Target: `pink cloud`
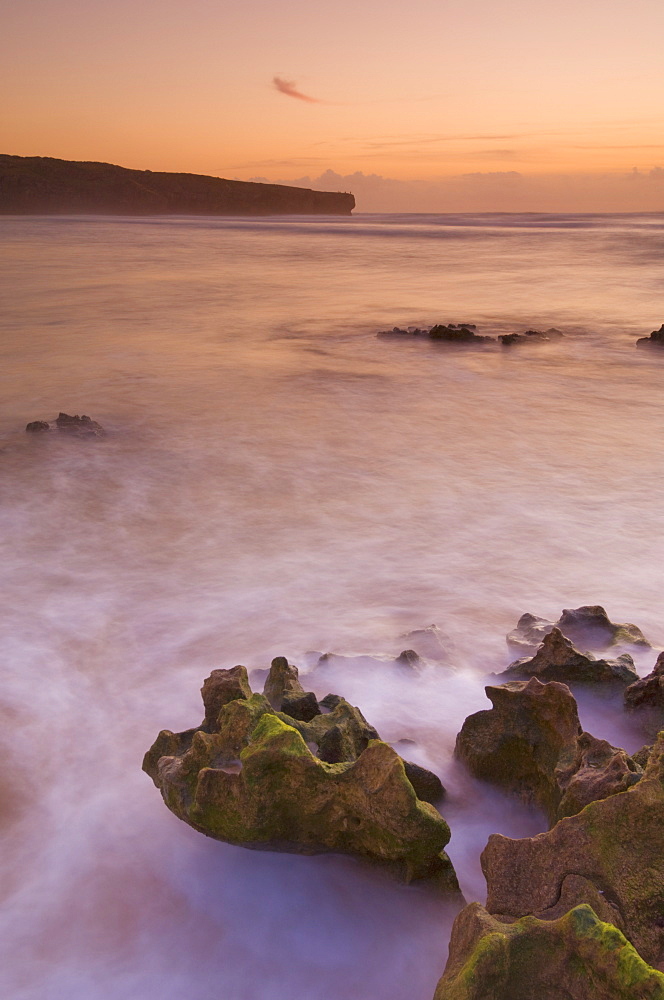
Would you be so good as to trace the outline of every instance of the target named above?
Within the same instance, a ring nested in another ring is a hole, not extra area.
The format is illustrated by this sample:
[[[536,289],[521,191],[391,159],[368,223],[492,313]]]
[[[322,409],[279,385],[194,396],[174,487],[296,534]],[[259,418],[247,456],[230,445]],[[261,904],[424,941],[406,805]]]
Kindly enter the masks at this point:
[[[289,81],[276,76],[272,80],[273,87],[281,93],[287,96],[311,103],[324,103],[318,99],[305,94],[298,90],[294,81]]]

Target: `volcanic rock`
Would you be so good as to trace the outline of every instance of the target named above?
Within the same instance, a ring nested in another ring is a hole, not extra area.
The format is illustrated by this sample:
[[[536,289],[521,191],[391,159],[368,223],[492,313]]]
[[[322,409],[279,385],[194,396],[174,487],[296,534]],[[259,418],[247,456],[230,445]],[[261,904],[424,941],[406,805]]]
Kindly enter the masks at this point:
[[[647,963],[658,967],[664,960],[664,737],[662,732],[650,754],[645,771],[640,781],[623,792],[589,803],[579,814],[561,819],[552,829],[533,838],[514,840],[495,834],[490,837],[481,859],[488,887],[487,910],[501,919],[513,919],[532,914],[541,919],[554,919],[559,916],[560,902],[564,894],[566,908],[586,903],[594,907],[600,895],[615,914],[611,922],[621,929]]]
[[[536,677],[545,681],[557,681],[570,684],[593,684],[604,683],[626,686],[638,679],[631,655],[623,654],[612,660],[598,659],[591,653],[581,653],[558,627],[554,627],[545,637],[534,657],[517,660],[498,676],[505,677]]]
[[[543,921],[529,916],[508,924],[492,916],[478,903],[472,903],[461,911],[454,923],[447,966],[436,990],[434,1000],[580,1000],[664,1000],[664,975],[646,964],[623,934],[614,926],[601,920],[589,905],[580,905],[555,920]]]

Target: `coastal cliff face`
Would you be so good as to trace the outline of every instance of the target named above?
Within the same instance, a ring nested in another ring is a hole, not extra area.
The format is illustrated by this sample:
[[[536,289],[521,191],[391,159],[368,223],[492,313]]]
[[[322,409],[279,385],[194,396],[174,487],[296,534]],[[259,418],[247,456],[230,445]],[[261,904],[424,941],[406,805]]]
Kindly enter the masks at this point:
[[[350,215],[355,205],[354,196],[348,193],[322,192],[287,186],[229,180],[204,175],[133,170],[106,163],[70,161],[43,157],[24,157],[0,154],[0,215],[63,214],[146,215],[252,215],[309,214]]]

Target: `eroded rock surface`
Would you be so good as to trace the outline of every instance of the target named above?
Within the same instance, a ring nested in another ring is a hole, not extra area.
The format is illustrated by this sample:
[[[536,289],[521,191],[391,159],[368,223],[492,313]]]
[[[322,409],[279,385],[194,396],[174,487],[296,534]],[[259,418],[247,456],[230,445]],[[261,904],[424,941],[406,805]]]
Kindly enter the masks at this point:
[[[506,637],[508,647],[516,652],[527,653],[535,653],[546,636],[557,627],[567,639],[583,650],[603,651],[612,647],[649,647],[650,645],[639,628],[631,623],[615,623],[610,620],[604,608],[600,606],[583,606],[576,609],[565,609],[556,623],[528,613],[521,616],[516,626]]]
[[[645,677],[635,682],[626,688],[624,693],[625,707],[630,713],[638,713],[644,732],[653,736],[664,727],[664,651],[658,657],[653,671]]]
[[[639,781],[627,790],[590,803],[578,814],[561,819],[551,830],[532,838],[513,840],[494,833],[490,838],[481,859],[488,887],[487,910],[503,919],[515,919],[529,914],[545,920],[557,917],[563,892],[567,908],[583,903],[594,906],[600,896],[613,915],[611,922],[621,929],[647,963],[658,967],[664,960],[664,736],[662,732],[649,755],[645,772]]]
[[[416,795],[416,787],[431,798],[434,774],[403,761],[378,735],[358,710],[334,694],[320,702],[328,711],[305,721],[276,710],[265,695],[251,694],[243,666],[214,672],[203,684],[205,716],[203,726],[178,734],[163,730],[145,757],[143,768],[152,778],[168,806],[177,816],[207,835],[247,847],[305,853],[332,851],[352,854],[383,864],[405,880],[432,879],[446,891],[458,893],[456,876],[444,849],[450,835],[448,826],[433,806]],[[298,697],[296,673],[283,657],[274,659],[265,689],[276,702],[288,693]]]
[[[622,750],[581,731],[576,702],[568,687],[558,682],[541,683],[536,677],[526,682],[513,682],[484,689],[494,708],[476,713],[467,718],[457,738],[455,753],[475,777],[488,781],[541,808],[551,824],[582,809],[588,802],[621,792],[639,780],[643,769]]]
[[[664,1000],[664,975],[646,964],[631,944],[617,928],[601,920],[589,905],[580,905],[555,920],[543,921],[529,916],[508,924],[493,917],[478,903],[471,903],[457,916],[452,933],[449,958],[445,972],[437,987],[434,1000]]]
[[[639,679],[631,656],[625,652],[614,659],[596,658],[591,652],[583,653],[563,633],[560,628],[554,626],[545,637],[534,656],[517,660],[498,676],[505,677],[535,677],[544,681],[555,681],[571,684],[608,684],[625,687]]]

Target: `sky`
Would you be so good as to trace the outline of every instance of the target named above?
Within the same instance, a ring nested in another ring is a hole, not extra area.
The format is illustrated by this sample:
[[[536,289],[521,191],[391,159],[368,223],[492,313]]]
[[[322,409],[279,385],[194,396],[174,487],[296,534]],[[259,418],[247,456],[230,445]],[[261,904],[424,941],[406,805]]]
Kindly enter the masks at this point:
[[[664,211],[664,0],[409,0],[336,0],[233,0],[0,0],[0,152],[111,162],[132,168],[193,172],[354,192],[360,211]]]

